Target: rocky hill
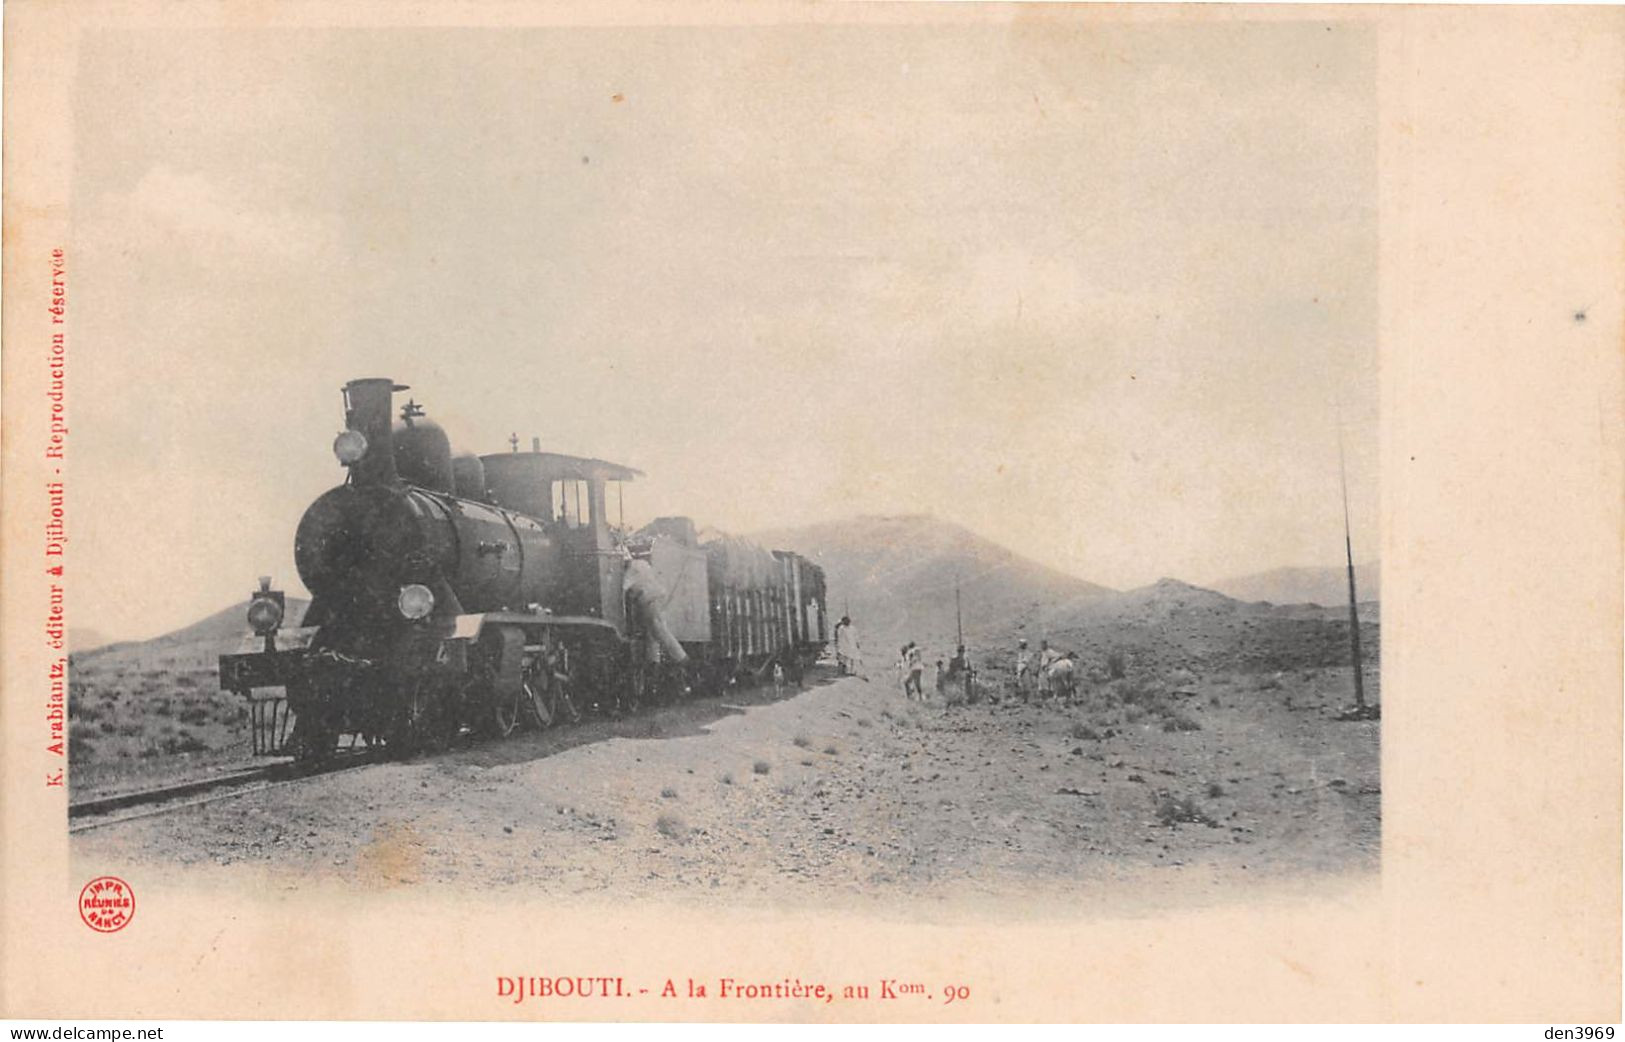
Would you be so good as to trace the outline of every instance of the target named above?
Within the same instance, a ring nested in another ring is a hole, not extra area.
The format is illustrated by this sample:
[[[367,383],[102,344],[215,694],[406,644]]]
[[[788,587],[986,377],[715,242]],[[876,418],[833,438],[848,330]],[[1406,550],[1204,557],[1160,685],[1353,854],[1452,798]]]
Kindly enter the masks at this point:
[[[1342,666],[1352,662],[1348,618],[1344,607],[1243,602],[1218,592],[1165,578],[1152,585],[1061,607],[1011,629],[1000,646],[988,650],[990,660],[1001,663],[1011,658],[1014,641],[1025,636],[1034,648],[1044,639],[1060,650],[1077,653],[1086,669],[1109,672],[1117,668],[1133,673],[1161,674],[1170,670],[1262,672]],[[1360,604],[1362,659],[1369,665],[1379,660],[1379,605],[1374,600]]]

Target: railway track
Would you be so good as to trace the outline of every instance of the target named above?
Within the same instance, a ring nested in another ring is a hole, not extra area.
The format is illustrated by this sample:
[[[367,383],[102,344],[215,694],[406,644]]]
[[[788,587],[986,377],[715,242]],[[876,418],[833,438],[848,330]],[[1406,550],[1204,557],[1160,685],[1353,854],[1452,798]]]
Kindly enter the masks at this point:
[[[192,807],[318,776],[356,768],[374,762],[376,758],[368,749],[338,754],[318,764],[283,762],[246,767],[207,778],[192,779],[163,786],[96,797],[69,803],[69,832],[79,832]]]

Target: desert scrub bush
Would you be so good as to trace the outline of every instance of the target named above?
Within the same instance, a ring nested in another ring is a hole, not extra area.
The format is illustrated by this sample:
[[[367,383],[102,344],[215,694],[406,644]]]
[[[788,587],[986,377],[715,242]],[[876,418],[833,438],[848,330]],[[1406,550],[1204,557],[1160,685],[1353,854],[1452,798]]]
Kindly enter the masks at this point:
[[[102,718],[97,724],[97,730],[103,735],[108,736],[112,736],[118,733],[119,727],[118,722],[110,718]]]
[[[69,739],[69,754],[71,758],[91,759],[95,751],[95,743],[87,736],[70,732]]]
[[[1124,716],[1125,722],[1129,724],[1136,724],[1142,721],[1146,717],[1146,712],[1141,706],[1135,705],[1130,705],[1125,709]]]
[[[1169,733],[1201,730],[1201,724],[1190,716],[1176,710],[1169,713],[1163,721],[1163,731]]]
[[[832,745],[828,745],[823,749],[823,753],[831,756],[838,755],[838,750],[836,746]]]
[[[731,772],[726,772],[721,776],[720,781],[725,785],[730,785],[734,784],[734,778]]]
[[[812,742],[806,735],[798,735],[793,738],[793,743],[797,748],[807,749],[811,747]]]
[[[1114,650],[1107,653],[1106,660],[1106,668],[1109,679],[1123,679],[1126,675],[1126,654],[1120,650]]]
[[[210,716],[208,707],[203,705],[189,705],[181,710],[178,718],[183,724],[200,725],[206,723]]]
[[[1275,690],[1280,689],[1281,685],[1279,677],[1274,675],[1261,676],[1256,682],[1255,686],[1257,690]]]
[[[662,789],[660,794],[662,798],[669,799],[674,799],[678,797],[678,791],[673,787],[667,786]]]
[[[757,775],[767,775],[771,770],[771,765],[767,762],[762,760],[758,760],[753,763],[752,770]]]
[[[1225,793],[1224,787],[1217,782],[1210,782],[1206,787],[1206,795],[1210,798],[1217,798],[1222,797]]]
[[[692,830],[682,818],[674,814],[664,813],[657,818],[655,825],[656,830],[664,837],[680,844],[686,844],[690,838]]]
[[[164,738],[161,745],[163,752],[170,755],[181,754],[205,751],[208,746],[198,736],[187,730],[183,729],[177,733]]]
[[[1157,797],[1156,816],[1161,825],[1170,826],[1181,823],[1198,823],[1212,826],[1216,824],[1193,799],[1163,794]]]
[[[856,722],[858,727],[863,728],[870,728],[872,725],[872,721],[868,718],[859,718]]]
[[[183,674],[175,678],[174,682],[177,687],[184,688],[196,688],[199,683],[199,678],[192,674]]]

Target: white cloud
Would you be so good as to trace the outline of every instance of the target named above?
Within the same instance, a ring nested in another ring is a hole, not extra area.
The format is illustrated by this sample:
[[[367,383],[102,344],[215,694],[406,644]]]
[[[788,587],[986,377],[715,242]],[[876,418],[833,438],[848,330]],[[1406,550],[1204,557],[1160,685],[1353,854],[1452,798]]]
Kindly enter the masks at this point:
[[[334,246],[336,234],[330,223],[314,215],[256,205],[256,195],[243,187],[228,189],[195,172],[179,172],[162,163],[149,168],[126,196],[112,200],[112,210],[126,215],[130,225],[151,232],[169,231],[206,247],[222,247],[288,259],[300,258]]]

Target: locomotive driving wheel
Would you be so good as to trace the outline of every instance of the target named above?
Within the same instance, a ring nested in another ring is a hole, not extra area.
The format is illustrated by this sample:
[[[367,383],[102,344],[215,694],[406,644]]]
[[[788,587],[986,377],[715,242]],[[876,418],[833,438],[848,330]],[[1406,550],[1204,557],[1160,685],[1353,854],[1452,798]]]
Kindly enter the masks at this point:
[[[561,644],[549,644],[540,655],[536,658],[525,672],[523,684],[524,708],[536,726],[543,729],[563,721],[579,722],[580,716],[573,694],[574,682],[571,670],[568,649]]]
[[[528,701],[533,697],[527,683],[511,695],[498,695],[493,706],[493,730],[498,737],[507,737],[517,729],[528,708]]]

